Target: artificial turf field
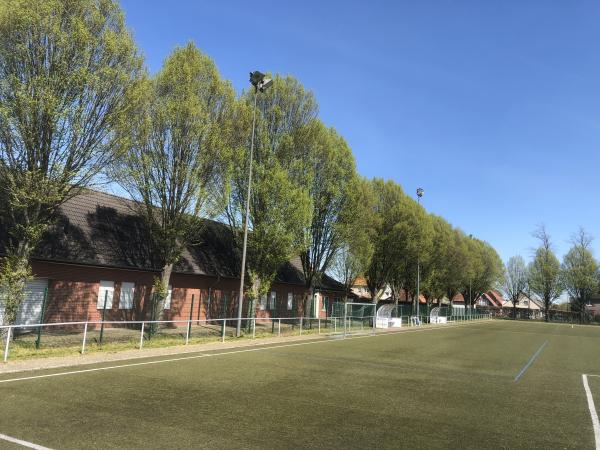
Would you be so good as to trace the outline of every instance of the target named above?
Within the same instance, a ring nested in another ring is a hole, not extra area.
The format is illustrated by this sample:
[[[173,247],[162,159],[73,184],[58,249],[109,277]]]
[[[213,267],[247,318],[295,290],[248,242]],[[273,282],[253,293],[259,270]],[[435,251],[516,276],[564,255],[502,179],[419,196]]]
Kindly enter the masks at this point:
[[[600,375],[600,327],[501,321],[489,321],[455,326],[442,326],[362,338],[326,339],[239,350],[174,356],[171,361],[88,372],[76,372],[109,364],[0,375],[0,433],[50,448],[454,448],[595,448],[594,433],[581,374]],[[600,406],[600,377],[588,377],[595,404]],[[6,379],[64,373],[60,376],[1,382]],[[109,366],[135,364],[160,360],[156,358],[113,363]],[[23,448],[1,440],[0,448]]]

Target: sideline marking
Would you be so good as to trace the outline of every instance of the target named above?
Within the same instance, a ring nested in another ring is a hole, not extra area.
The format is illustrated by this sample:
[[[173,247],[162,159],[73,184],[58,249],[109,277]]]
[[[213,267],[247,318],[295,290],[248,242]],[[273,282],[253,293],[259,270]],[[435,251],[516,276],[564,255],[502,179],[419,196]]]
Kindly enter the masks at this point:
[[[582,378],[584,389],[586,393],[588,406],[590,413],[592,421],[593,428],[595,440],[596,450],[600,450],[600,422],[596,410],[593,397],[588,383],[588,375],[584,374],[582,374]],[[597,375],[589,375],[590,376],[599,376]]]
[[[534,354],[526,364],[517,375],[513,381],[518,382],[520,378],[524,375],[527,370],[533,363],[548,343],[547,339]]]
[[[13,443],[29,448],[35,449],[38,450],[51,450],[49,448],[35,444],[22,440],[15,438],[2,434],[0,434],[0,439]]]
[[[187,360],[204,358],[216,356],[220,356],[273,349],[324,343],[337,342],[341,340],[331,339],[322,339],[306,342],[278,345],[268,345],[254,348],[214,353],[205,353],[197,355],[188,356],[158,360],[147,361],[135,363],[124,364],[95,368],[70,371],[39,375],[6,379],[0,380],[0,384],[5,383],[27,380],[56,377],[61,376],[123,368],[140,366]],[[448,326],[438,326],[430,328],[420,328],[416,330],[406,330],[391,332],[385,332],[380,334],[357,336],[347,336],[346,339],[357,339],[386,336],[390,335],[438,330],[461,327],[468,327],[470,323]]]

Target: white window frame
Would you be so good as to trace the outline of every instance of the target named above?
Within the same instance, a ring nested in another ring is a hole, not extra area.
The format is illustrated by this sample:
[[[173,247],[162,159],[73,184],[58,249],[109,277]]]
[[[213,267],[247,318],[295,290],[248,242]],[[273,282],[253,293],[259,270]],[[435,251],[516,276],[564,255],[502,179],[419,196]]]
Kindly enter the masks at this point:
[[[275,291],[271,291],[270,293],[269,300],[269,310],[275,310],[276,308],[276,293]]]
[[[172,294],[172,289],[173,291],[172,285],[168,285],[167,295],[164,302],[164,310],[167,310],[171,308]]]
[[[322,299],[322,305],[321,310],[322,312],[326,312],[327,310],[327,302],[329,301],[329,297],[327,296],[323,296]]]
[[[119,299],[119,309],[128,310],[133,309],[134,302],[135,288],[135,282],[122,282],[121,285]]]
[[[293,293],[289,292],[287,298],[287,310],[289,311],[293,309]]]
[[[97,303],[97,310],[103,310],[105,305],[107,310],[112,309],[112,304],[114,293],[114,281],[104,280],[100,280],[99,285]],[[108,295],[106,298],[106,306],[105,303],[105,296],[108,291]]]

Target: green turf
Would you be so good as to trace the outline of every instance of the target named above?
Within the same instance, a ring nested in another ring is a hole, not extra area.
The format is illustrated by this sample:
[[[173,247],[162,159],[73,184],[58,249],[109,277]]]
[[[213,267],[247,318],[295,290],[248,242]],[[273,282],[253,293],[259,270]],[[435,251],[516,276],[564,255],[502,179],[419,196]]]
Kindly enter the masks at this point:
[[[0,384],[1,433],[53,448],[465,448],[594,448],[593,432],[580,374],[600,374],[600,328],[552,324],[494,321],[353,339],[331,339],[306,345],[282,346],[248,352]],[[513,379],[545,340],[549,343],[517,383]],[[600,402],[600,378],[589,381],[596,400]],[[65,372],[61,369],[33,374]],[[1,379],[16,377],[6,374]]]

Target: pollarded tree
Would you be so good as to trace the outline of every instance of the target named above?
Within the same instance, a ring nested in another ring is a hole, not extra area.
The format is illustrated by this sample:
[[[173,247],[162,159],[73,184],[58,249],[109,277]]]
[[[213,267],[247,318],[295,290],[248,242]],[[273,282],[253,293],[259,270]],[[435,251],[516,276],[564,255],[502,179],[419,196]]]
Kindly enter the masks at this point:
[[[524,259],[519,255],[510,257],[506,265],[504,273],[503,290],[507,297],[513,304],[513,318],[516,318],[516,310],[519,299],[527,292],[529,275]]]
[[[374,193],[370,182],[357,176],[349,187],[349,200],[353,206],[344,210],[346,214],[352,212],[352,220],[344,220],[338,230],[341,234],[342,242],[335,255],[330,270],[331,275],[345,286],[345,302],[356,279],[365,273],[372,259],[374,250],[373,244],[374,232],[374,227],[372,211],[374,204]]]
[[[315,285],[323,274],[329,269],[337,252],[342,249],[347,228],[352,226],[356,220],[360,227],[361,221],[358,215],[364,212],[364,205],[359,203],[352,190],[357,188],[357,176],[352,152],[343,138],[333,129],[327,129],[318,121],[313,121],[312,126],[312,137],[308,143],[309,149],[307,164],[309,194],[312,200],[310,225],[304,230],[308,246],[300,253],[304,278],[308,293],[312,299]],[[342,255],[359,257],[364,255],[364,249],[354,245],[347,245]],[[346,269],[356,269],[364,262],[357,260],[346,266]],[[307,307],[306,314],[310,313]]]
[[[155,292],[153,303],[153,316],[158,317],[162,312],[173,267],[199,227],[197,219],[202,213],[209,215],[217,192],[223,188],[225,139],[228,117],[234,98],[234,91],[228,82],[222,81],[214,62],[191,43],[184,47],[175,49],[165,62],[162,69],[151,79],[146,78],[128,98],[138,109],[122,129],[123,145],[114,172],[119,183],[134,199],[151,232],[155,254],[161,273],[155,282]]]
[[[472,302],[488,290],[496,287],[502,280],[504,268],[502,261],[493,247],[486,242],[469,236],[464,242],[466,249],[467,267],[462,278],[462,286],[461,293],[465,299],[465,303],[472,307]]]
[[[307,166],[313,137],[312,129],[317,112],[317,105],[312,93],[308,91],[294,78],[275,76],[271,87],[263,93],[259,93],[257,100],[256,135],[254,150],[253,176],[250,205],[246,284],[245,289],[250,301],[247,314],[253,315],[255,301],[268,291],[282,265],[306,249],[308,245],[304,232],[311,223],[311,201],[308,188],[311,172]],[[241,249],[242,236],[241,232],[244,220],[249,166],[248,150],[250,145],[254,92],[247,92],[241,97],[236,109],[235,133],[232,141],[233,157],[231,168],[231,182],[227,190],[228,200],[225,215],[234,239]]]
[[[470,269],[469,262],[469,255],[466,242],[468,238],[462,230],[456,228],[452,230],[451,236],[447,243],[445,271],[444,272],[443,283],[446,297],[451,301],[456,294],[460,293],[465,284],[464,280],[469,278],[468,274]]]
[[[368,268],[365,273],[368,288],[374,303],[378,302],[378,297],[391,282],[392,272],[394,265],[394,254],[390,250],[393,241],[392,230],[398,219],[398,215],[405,196],[401,187],[392,181],[385,181],[377,178],[372,180],[372,184],[374,195],[373,221],[374,225],[373,240],[373,256]],[[393,293],[395,299],[398,293]]]
[[[591,295],[595,294],[598,290],[598,263],[592,254],[591,247],[592,237],[588,235],[584,229],[580,228],[579,232],[571,238],[572,246],[568,252],[564,257],[562,267],[564,286],[568,292],[572,300],[575,310],[581,312],[585,311],[585,306]]]
[[[446,294],[445,280],[449,271],[449,254],[453,231],[451,226],[444,218],[434,215],[430,215],[430,219],[433,231],[432,238],[432,243],[430,255],[424,265],[423,270],[422,290],[427,300],[429,306],[431,306],[432,300],[437,299],[439,303]]]
[[[541,242],[535,252],[534,259],[530,264],[528,269],[529,273],[529,284],[531,291],[537,295],[543,301],[545,322],[549,320],[548,314],[551,306],[557,298],[559,298],[563,290],[560,264],[552,249],[551,238],[542,224],[532,235]]]
[[[0,202],[3,225],[9,230],[7,254],[1,282],[8,298],[4,320],[8,323],[15,321],[26,279],[31,274],[29,262],[32,253],[47,228],[55,218],[58,207],[84,187],[89,186],[110,160],[117,143],[113,134],[116,125],[128,115],[127,92],[135,82],[141,70],[141,60],[124,22],[123,15],[115,0],[20,0],[3,2],[0,11]]]
[[[427,279],[432,246],[433,228],[431,220],[423,208],[415,201],[406,195],[394,215],[396,222],[391,229],[387,245],[387,252],[391,255],[390,283],[394,292],[398,293],[403,288],[408,298],[413,297],[413,308],[416,308],[417,296],[417,276],[419,266],[423,279]]]

